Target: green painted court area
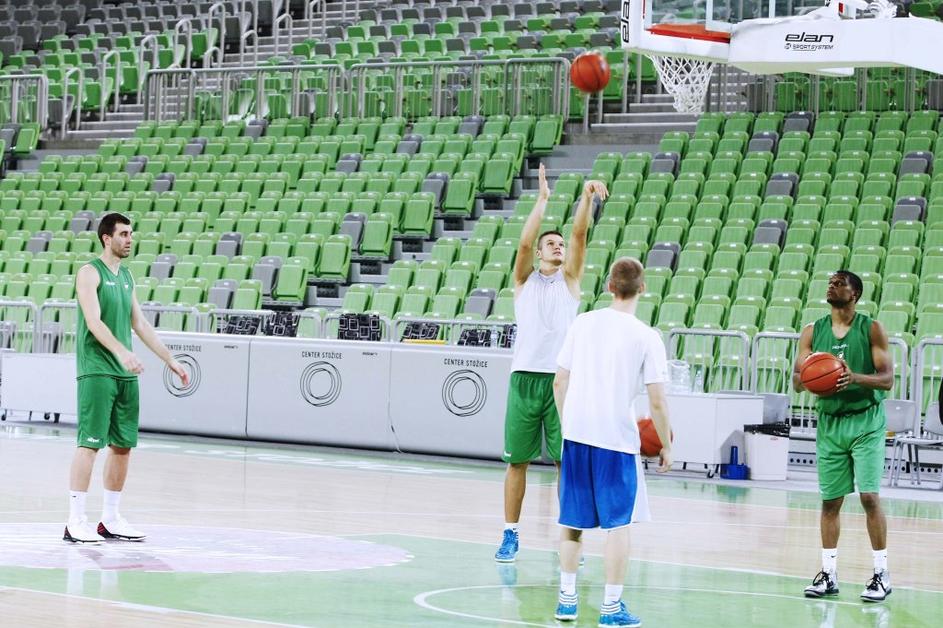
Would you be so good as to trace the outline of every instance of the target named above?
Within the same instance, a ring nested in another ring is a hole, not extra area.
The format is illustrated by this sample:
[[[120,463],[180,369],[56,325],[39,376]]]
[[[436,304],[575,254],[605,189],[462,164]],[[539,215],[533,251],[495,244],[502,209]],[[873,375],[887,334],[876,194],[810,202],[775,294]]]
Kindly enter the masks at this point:
[[[64,510],[55,472],[28,481],[21,489],[7,481],[0,490],[0,532],[6,531],[0,559],[0,611],[16,603],[24,625],[62,625],[44,621],[41,605],[90,606],[89,616],[107,624],[138,612],[164,625],[239,625],[266,624],[312,626],[561,626],[553,618],[558,580],[554,518],[551,470],[533,471],[531,517],[516,564],[500,565],[491,559],[500,531],[500,511],[490,512],[500,499],[502,468],[490,465],[318,449],[206,443],[148,437],[139,454],[137,488],[140,494],[162,484],[153,469],[173,465],[159,497],[129,500],[127,516],[150,530],[150,539],[136,546],[76,547],[58,541]],[[841,578],[841,595],[826,601],[806,600],[801,593],[814,571],[815,521],[818,504],[815,494],[723,485],[694,479],[656,478],[649,481],[656,523],[646,525],[633,540],[633,551],[645,558],[631,562],[624,598],[646,626],[716,626],[905,627],[938,626],[943,614],[943,591],[897,585],[885,604],[867,605],[858,600],[863,581]],[[48,461],[56,473],[65,469],[61,456],[72,447],[71,432],[0,430],[0,471],[7,475],[28,455]],[[915,550],[941,557],[943,503],[893,498],[886,507],[893,521],[913,521],[917,527],[900,536],[918,545]],[[600,534],[587,533],[586,562],[579,572],[580,616],[575,626],[596,626],[604,581]],[[722,555],[708,542],[700,560],[678,560],[675,550],[695,535],[723,534],[736,534],[741,550]],[[767,566],[739,567],[772,536],[782,538],[771,555],[780,557]],[[703,506],[730,513],[730,521],[693,521]],[[847,534],[860,527],[854,504],[848,503]],[[753,509],[767,514],[768,522],[736,520]],[[181,484],[179,470],[188,465],[200,474]],[[387,564],[370,563],[379,554],[390,557]],[[198,497],[189,509],[186,490]],[[808,547],[793,547],[800,534]],[[193,529],[208,531],[194,542]],[[269,485],[272,499],[257,493]],[[242,553],[258,562],[240,562]]]
[[[488,548],[478,544],[390,535],[367,539],[408,549],[416,558],[406,566],[340,573],[223,574],[213,575],[122,572],[106,578],[103,572],[84,572],[76,595],[260,621],[311,626],[499,626],[503,625],[552,626],[557,582],[555,554],[543,551],[523,551],[514,566],[498,565],[489,559]],[[652,626],[895,626],[935,626],[943,606],[943,593],[897,589],[885,605],[865,605],[856,598],[861,583],[842,583],[844,591],[837,600],[809,601],[798,595],[805,581],[799,578],[633,561],[625,598],[647,625]],[[61,570],[0,569],[0,583],[50,593],[67,594],[68,574]],[[575,626],[595,626],[602,587],[602,564],[599,558],[589,557],[580,573],[581,616]]]

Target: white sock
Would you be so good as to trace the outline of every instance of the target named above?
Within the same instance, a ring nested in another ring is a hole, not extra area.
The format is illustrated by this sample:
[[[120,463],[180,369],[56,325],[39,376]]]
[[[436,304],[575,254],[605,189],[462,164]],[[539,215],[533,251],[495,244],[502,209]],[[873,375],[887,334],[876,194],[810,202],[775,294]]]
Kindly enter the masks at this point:
[[[837,560],[838,550],[837,548],[831,549],[822,548],[822,570],[826,572],[834,574],[837,570]]]
[[[104,494],[102,517],[102,521],[112,522],[118,518],[118,508],[121,495],[121,491],[112,491],[105,489]]]
[[[874,566],[874,572],[879,573],[883,571],[887,571],[887,549],[882,550],[873,550]]]
[[[505,530],[509,530],[507,529],[513,530],[516,534],[518,531],[519,523],[515,522],[514,523],[506,522],[505,525]]]
[[[69,508],[69,520],[77,520],[86,516],[86,502],[87,492],[81,491],[70,491]]]
[[[614,585],[606,584],[605,588],[603,605],[608,605],[616,603],[620,600],[623,592],[623,585]]]
[[[577,574],[564,572],[561,569],[560,576],[560,593],[567,595],[576,595],[576,580]]]

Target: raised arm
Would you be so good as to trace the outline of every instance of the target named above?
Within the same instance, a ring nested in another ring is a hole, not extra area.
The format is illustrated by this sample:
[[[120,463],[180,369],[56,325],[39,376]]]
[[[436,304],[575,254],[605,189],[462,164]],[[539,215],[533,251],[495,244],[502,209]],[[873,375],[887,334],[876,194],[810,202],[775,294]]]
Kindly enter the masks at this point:
[[[515,286],[520,287],[534,270],[534,249],[536,240],[540,233],[540,228],[550,193],[546,178],[544,165],[540,164],[538,174],[539,184],[537,200],[524,225],[519,242],[517,255],[515,260],[514,273]]]
[[[800,373],[802,366],[812,352],[812,342],[813,324],[810,323],[803,328],[799,338],[796,359],[793,372],[793,387],[798,393],[806,390],[801,381]]]
[[[881,324],[877,321],[872,321],[870,333],[872,361],[876,372],[872,374],[865,374],[855,373],[847,369],[838,382],[837,390],[841,391],[851,385],[858,385],[865,388],[889,391],[894,387],[894,365],[889,353],[889,343],[887,335]]]
[[[119,341],[101,319],[101,311],[97,293],[100,280],[98,273],[91,265],[84,265],[79,271],[76,278],[76,289],[78,304],[81,309],[87,328],[101,345],[115,356],[125,369],[130,373],[137,374],[142,371],[142,366],[138,358]]]
[[[582,277],[587,240],[587,236],[592,218],[593,208],[593,196],[598,196],[602,202],[608,197],[608,191],[603,181],[591,180],[585,183],[580,201],[574,219],[573,228],[570,236],[564,268],[564,272],[567,279],[578,284]]]

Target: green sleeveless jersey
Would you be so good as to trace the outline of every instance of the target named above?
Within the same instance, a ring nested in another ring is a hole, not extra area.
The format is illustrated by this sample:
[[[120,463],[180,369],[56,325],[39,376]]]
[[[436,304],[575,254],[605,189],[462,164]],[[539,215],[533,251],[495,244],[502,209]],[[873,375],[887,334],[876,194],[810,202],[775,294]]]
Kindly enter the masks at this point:
[[[827,315],[814,323],[812,345],[813,352],[826,352],[843,358],[852,372],[869,375],[876,373],[871,352],[870,333],[873,319],[859,312],[855,316],[845,337],[840,340],[835,337],[833,332],[831,315]],[[885,395],[884,391],[862,387],[858,385],[852,385],[843,391],[826,398],[820,398],[817,403],[818,412],[836,416],[860,412],[881,402]]]
[[[120,343],[130,350],[132,346],[131,329],[131,318],[134,281],[130,271],[122,265],[116,275],[98,258],[88,264],[97,270],[100,280],[97,292],[102,321]],[[124,379],[133,379],[137,376],[128,372],[115,356],[99,342],[89,330],[80,306],[78,310],[77,327],[77,374],[78,378],[94,375],[101,375]]]

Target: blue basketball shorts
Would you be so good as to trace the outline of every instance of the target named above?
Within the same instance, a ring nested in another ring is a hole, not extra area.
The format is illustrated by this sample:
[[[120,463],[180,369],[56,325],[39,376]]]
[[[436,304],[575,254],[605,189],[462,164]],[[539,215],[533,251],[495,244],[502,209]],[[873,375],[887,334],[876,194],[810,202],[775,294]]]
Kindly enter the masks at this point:
[[[560,481],[560,525],[574,529],[612,529],[630,525],[635,508],[639,484],[638,471],[635,455],[592,446],[564,439]]]

